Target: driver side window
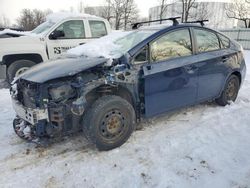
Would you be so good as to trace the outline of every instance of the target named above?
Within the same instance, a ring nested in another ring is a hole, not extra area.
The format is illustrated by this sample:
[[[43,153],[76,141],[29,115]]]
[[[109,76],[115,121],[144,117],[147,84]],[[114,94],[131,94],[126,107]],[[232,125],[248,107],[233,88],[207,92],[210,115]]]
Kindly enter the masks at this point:
[[[178,30],[172,31],[171,33],[167,33],[167,34],[161,37],[152,43],[151,44],[151,58],[152,62],[156,62],[170,59],[183,56],[187,56],[192,54],[192,46],[191,41],[190,34],[188,29],[180,29]]]
[[[85,33],[84,24],[82,20],[70,20],[72,21],[67,21],[60,25],[55,31],[59,31],[64,33],[64,36],[59,38],[62,39],[81,39],[85,38]]]
[[[135,56],[133,64],[136,64],[134,65],[139,64],[140,64],[148,62],[148,47],[145,47]]]

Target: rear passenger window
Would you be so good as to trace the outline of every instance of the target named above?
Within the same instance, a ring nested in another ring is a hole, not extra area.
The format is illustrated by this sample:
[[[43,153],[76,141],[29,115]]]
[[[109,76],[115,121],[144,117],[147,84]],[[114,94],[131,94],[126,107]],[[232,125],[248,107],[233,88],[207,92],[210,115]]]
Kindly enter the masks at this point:
[[[197,40],[197,44],[198,52],[204,52],[211,51],[215,50],[220,49],[219,39],[218,38],[216,34],[212,32],[206,30],[200,29],[194,29],[194,32]]]
[[[221,41],[221,48],[229,48],[230,47],[230,43],[229,39],[224,36],[220,34],[218,34]]]
[[[102,21],[89,21],[90,28],[91,32],[93,38],[97,38],[107,35],[107,32],[105,23]]]
[[[189,30],[187,29],[181,29],[167,34],[153,42],[150,49],[151,51],[151,58],[152,62],[156,62],[158,61],[165,60],[177,57],[192,55],[192,48]]]

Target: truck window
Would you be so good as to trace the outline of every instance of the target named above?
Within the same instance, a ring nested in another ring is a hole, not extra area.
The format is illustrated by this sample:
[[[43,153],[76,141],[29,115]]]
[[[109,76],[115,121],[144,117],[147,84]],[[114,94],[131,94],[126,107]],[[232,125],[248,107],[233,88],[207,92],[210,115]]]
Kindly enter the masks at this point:
[[[107,32],[105,23],[102,21],[96,21],[90,20],[89,22],[91,33],[93,38],[97,38],[107,35]]]
[[[85,38],[85,33],[84,24],[82,20],[70,20],[72,21],[67,21],[60,25],[56,30],[57,31],[63,31],[65,35],[64,37],[60,37],[60,39],[81,39]]]

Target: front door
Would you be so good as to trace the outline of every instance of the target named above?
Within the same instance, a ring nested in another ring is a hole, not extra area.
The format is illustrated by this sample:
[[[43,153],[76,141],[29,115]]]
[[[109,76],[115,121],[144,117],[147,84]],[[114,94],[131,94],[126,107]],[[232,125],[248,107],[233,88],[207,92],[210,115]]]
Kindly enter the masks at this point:
[[[178,29],[164,35],[156,40],[150,44],[150,63],[143,66],[145,108],[146,118],[155,115],[187,105],[195,103],[196,99],[197,91],[197,83],[198,79],[197,75],[197,68],[196,64],[193,59],[192,54],[192,44],[189,29]]]
[[[63,23],[54,31],[61,31],[64,35],[64,36],[56,38],[57,39],[51,39],[50,36],[47,40],[47,47],[49,58],[52,59],[57,57],[64,53],[68,50],[79,45],[81,45],[87,42],[85,28],[83,20],[71,20]]]

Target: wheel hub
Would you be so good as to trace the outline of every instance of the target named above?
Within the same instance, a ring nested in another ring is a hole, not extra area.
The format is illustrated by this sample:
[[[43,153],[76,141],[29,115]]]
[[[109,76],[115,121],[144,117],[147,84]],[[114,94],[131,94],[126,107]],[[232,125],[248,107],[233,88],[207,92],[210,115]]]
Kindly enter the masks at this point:
[[[122,115],[121,112],[117,111],[118,110],[114,110],[106,114],[106,116],[104,116],[104,119],[102,123],[101,129],[101,133],[104,138],[109,139],[114,139],[119,136],[123,132],[125,125],[125,119]]]
[[[118,132],[121,128],[121,121],[119,117],[115,115],[113,116],[108,120],[107,125],[107,129],[109,133],[114,134]]]
[[[226,89],[227,98],[230,100],[233,98],[236,92],[236,84],[234,80],[231,80],[228,84],[227,91]]]
[[[24,72],[30,68],[28,67],[23,67],[19,69],[18,69],[15,74],[15,77],[17,77]]]

